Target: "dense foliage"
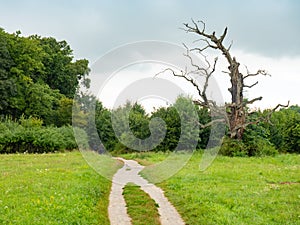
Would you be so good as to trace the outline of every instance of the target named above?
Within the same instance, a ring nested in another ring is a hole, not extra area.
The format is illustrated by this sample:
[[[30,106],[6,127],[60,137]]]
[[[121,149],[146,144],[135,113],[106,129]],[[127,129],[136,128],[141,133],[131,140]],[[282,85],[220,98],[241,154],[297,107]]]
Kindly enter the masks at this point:
[[[296,105],[273,112],[268,121],[255,123],[247,127],[242,141],[225,138],[221,150],[221,154],[232,156],[254,156],[273,155],[279,152],[284,153],[300,153],[300,107]],[[260,110],[250,113],[248,120],[251,121],[256,121],[258,117],[263,117],[267,118],[270,114],[270,110],[258,111]]]
[[[51,37],[42,37],[35,35],[23,37],[20,32],[10,34],[0,29],[0,152],[4,153],[25,152],[45,152],[76,148],[76,144],[71,126],[72,122],[76,121],[76,132],[84,146],[100,152],[104,149],[99,144],[99,137],[106,150],[117,152],[129,152],[141,148],[140,150],[150,149],[156,151],[193,150],[195,144],[191,140],[195,140],[198,149],[205,149],[210,138],[210,127],[196,131],[198,124],[207,124],[211,120],[209,110],[191,104],[192,100],[183,96],[179,96],[174,104],[167,107],[158,108],[149,115],[140,104],[129,102],[119,108],[111,110],[104,107],[101,102],[91,95],[83,95],[78,98],[72,99],[77,95],[76,90],[80,83],[89,89],[89,80],[87,76],[89,72],[88,61],[84,59],[74,61],[71,47],[64,41],[58,41]],[[233,140],[227,137],[224,138],[220,153],[224,155],[235,156],[252,156],[273,155],[279,152],[300,153],[300,106],[292,106],[292,107],[274,112],[270,118],[270,123],[266,122],[254,123],[247,127],[243,136],[243,140]],[[259,117],[269,115],[269,110],[260,111],[248,112],[247,121],[256,121]],[[93,108],[95,102],[95,112],[91,112]],[[159,120],[165,121],[163,126]]]
[[[129,152],[136,148],[131,148],[127,146],[137,146],[130,142],[137,141],[127,134],[126,126],[126,122],[129,123],[130,131],[137,137],[143,139],[148,138],[151,134],[149,127],[150,120],[159,117],[166,123],[166,134],[164,138],[152,151],[174,151],[175,149],[185,149],[189,150],[189,146],[183,146],[180,148],[180,139],[187,139],[193,136],[191,133],[182,138],[181,128],[190,122],[186,120],[181,121],[181,118],[185,118],[182,114],[180,117],[180,108],[184,108],[184,114],[191,114],[193,110],[188,108],[189,98],[179,96],[175,103],[168,107],[163,107],[158,109],[150,114],[147,114],[141,105],[128,103],[114,110],[108,110],[102,106],[97,108],[96,113],[96,126],[101,140],[108,151],[125,152]],[[243,140],[233,140],[225,135],[220,151],[220,154],[231,156],[255,156],[274,155],[279,152],[288,153],[300,153],[300,107],[296,106],[292,106],[289,108],[273,112],[269,122],[254,123],[247,127]],[[205,149],[210,137],[210,128],[208,127],[203,129],[199,128],[199,135],[197,149]],[[198,114],[199,123],[204,124],[210,122],[210,115],[208,110],[197,106],[193,106]],[[266,118],[270,110],[258,111],[260,110],[249,113],[248,121],[256,121],[258,117],[265,116]],[[122,112],[128,111],[128,107],[131,110],[129,116],[129,122]],[[112,116],[116,120],[114,128],[111,120]],[[198,121],[190,121],[196,125]],[[117,137],[115,133],[118,133]]]
[[[69,45],[64,41],[58,41],[51,37],[42,37],[35,35],[27,37],[23,37],[19,31],[13,34],[6,33],[4,30],[0,29],[0,116],[10,115],[13,119],[18,119],[23,115],[28,117],[33,116],[43,119],[45,125],[65,125],[70,123],[71,119],[66,115],[71,115],[69,111],[64,109],[72,105],[73,98],[80,81],[87,80],[86,76],[89,72],[88,61],[84,59],[73,61],[72,51]]]
[[[198,136],[198,147],[206,146],[209,134],[209,128],[200,131],[200,134],[195,133],[196,129],[189,129],[190,127],[197,126],[197,121],[191,120],[201,114],[200,120],[210,121],[209,112],[191,104],[191,99],[179,96],[174,104],[168,107],[163,107],[158,109],[150,114],[147,114],[143,107],[137,103],[132,104],[128,101],[125,105],[113,110],[109,110],[103,107],[96,111],[96,125],[99,136],[106,149],[110,151],[123,152],[133,151],[131,149],[138,149],[140,141],[148,138],[147,142],[142,143],[154,151],[164,151],[185,150],[193,148],[192,143],[185,140],[193,139]],[[163,136],[164,130],[161,124],[156,119],[159,118],[164,121],[166,129],[165,136]],[[155,132],[151,133],[149,125],[152,120],[152,126],[155,126]],[[158,139],[159,141],[158,145],[151,147],[152,143],[157,142]],[[182,132],[182,129],[184,129],[192,132]],[[112,117],[115,122],[112,125]],[[129,122],[129,130],[126,128]],[[130,148],[130,146],[135,146],[135,148]],[[132,134],[136,137],[137,138],[133,138]],[[130,112],[128,116],[126,112]],[[198,115],[194,115],[192,114],[198,113]],[[182,117],[184,121],[180,121]]]
[[[77,148],[77,144],[74,137],[73,130],[72,126],[63,126],[58,128],[51,126],[43,127],[41,120],[35,118],[31,118],[27,119],[21,118],[18,122],[7,119],[0,122],[0,153],[39,153],[60,151],[67,150],[72,150]],[[73,128],[76,129],[76,133],[79,133],[81,138],[80,143],[86,143],[80,147],[86,148],[88,147],[87,138],[85,131],[79,128]]]
[[[272,142],[277,149],[282,152],[295,153],[300,153],[300,106],[291,106],[290,108],[281,110],[273,114],[271,118],[271,123],[265,126],[270,132],[269,136],[270,142]]]
[[[0,132],[0,153],[31,152],[35,152],[40,153],[44,152],[75,149],[77,146],[71,125],[72,121],[72,108],[75,104],[73,99],[77,88],[80,82],[86,83],[87,88],[89,83],[87,76],[89,72],[88,63],[87,59],[73,60],[72,50],[66,41],[58,41],[51,37],[42,37],[35,35],[27,37],[21,36],[21,32],[10,34],[0,29]],[[75,128],[80,137],[87,138],[85,131]]]

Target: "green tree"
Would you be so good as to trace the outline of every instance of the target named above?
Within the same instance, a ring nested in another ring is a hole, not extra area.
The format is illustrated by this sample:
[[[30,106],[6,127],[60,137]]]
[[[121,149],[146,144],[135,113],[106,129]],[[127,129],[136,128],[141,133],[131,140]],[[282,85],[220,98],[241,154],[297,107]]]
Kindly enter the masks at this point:
[[[207,146],[210,136],[211,129],[210,126],[204,128],[200,127],[199,134],[199,140],[197,148],[200,149],[205,149]],[[197,106],[196,108],[198,115],[200,125],[201,124],[208,124],[210,121],[211,123],[211,117],[208,109],[200,106]]]
[[[145,140],[150,136],[149,122],[149,118],[142,106],[136,103],[134,104],[128,102],[123,106],[121,106],[116,109],[112,111],[112,124],[117,137],[121,140],[118,147],[121,149],[140,150],[147,148],[151,148],[150,146],[152,141],[149,139]]]
[[[292,106],[287,109],[283,109],[277,112],[273,113],[271,119],[271,123],[268,127],[270,131],[270,140],[280,151],[285,152],[296,152],[300,153],[300,114],[298,106]]]
[[[23,114],[27,117],[31,115],[43,119],[46,125],[51,123],[56,125],[71,124],[71,100],[66,100],[73,98],[76,90],[81,81],[88,89],[89,85],[89,80],[87,76],[89,72],[88,61],[84,59],[73,61],[72,50],[66,41],[58,41],[51,37],[45,38],[35,35],[27,37],[23,37],[19,31],[12,34],[7,33],[1,28],[0,30],[0,116],[9,115],[13,118],[19,118]],[[54,113],[55,109],[59,111]]]
[[[58,118],[55,118],[58,114],[55,112],[63,96],[58,90],[52,90],[49,86],[45,84],[29,82],[25,90],[24,96],[25,102],[25,106],[23,111],[23,115],[37,117],[43,119],[46,125],[54,124],[59,125],[55,122],[62,119]],[[59,114],[59,117],[63,117],[65,114]]]
[[[175,149],[180,150],[194,150],[197,144],[200,145],[201,136],[206,136],[206,131],[203,130],[203,133],[200,133],[198,127],[198,122],[209,120],[206,116],[205,111],[200,110],[197,106],[194,105],[191,98],[182,96],[179,96],[176,100],[174,104],[166,108],[160,108],[152,114],[151,118],[159,117],[165,121],[166,125],[166,135],[163,141],[157,146],[156,151],[174,151]],[[199,119],[198,115],[203,115],[201,121],[196,121]],[[207,141],[209,137],[205,137],[205,141]],[[207,146],[203,142],[203,146]]]
[[[55,112],[55,115],[56,121],[52,121],[52,123],[58,126],[68,125],[72,124],[72,112],[73,108],[74,100],[66,97],[65,96],[61,98],[60,98],[58,102],[58,106]]]
[[[177,111],[180,117],[180,123],[181,131],[180,138],[178,144],[178,150],[194,150],[194,149],[199,141],[199,123],[198,125],[199,120],[196,106],[195,105],[191,97],[178,96],[173,106]]]
[[[114,132],[111,121],[111,113],[108,109],[104,108],[101,102],[97,102],[99,103],[96,103],[95,117],[95,121],[97,130],[97,132],[101,141],[101,144],[107,149],[105,150],[111,151],[115,150],[117,143],[118,145],[118,140]]]
[[[43,57],[41,57],[41,61],[45,67],[45,74],[40,77],[35,77],[35,80],[42,79],[46,83],[53,89],[58,89],[63,94],[72,99],[78,86],[81,79],[85,79],[89,72],[88,64],[88,60],[84,59],[73,61],[72,50],[66,41],[58,41],[52,37],[46,38],[42,38],[38,36],[31,36],[32,40],[37,40],[44,52]]]
[[[8,34],[4,32],[4,30],[0,28],[0,114],[12,114],[13,107],[12,109],[11,105],[12,103],[10,98],[16,96],[17,92],[17,87],[15,81],[15,80],[10,77],[10,70],[13,65],[13,61],[10,55],[8,47]]]
[[[12,59],[14,63],[10,71],[12,73],[11,75],[19,77],[24,76],[31,78],[34,82],[37,81],[36,77],[42,77],[45,72],[45,66],[41,60],[44,54],[42,47],[39,45],[39,41],[30,37],[26,38],[21,36],[21,32],[16,32],[16,33],[8,35],[8,48]]]
[[[170,106],[168,107],[162,107],[158,109],[154,112],[152,113],[151,118],[155,118],[156,117],[161,118],[164,122],[165,120],[166,128],[166,134],[164,140],[157,146],[155,150],[158,151],[174,151],[176,148],[178,144],[181,132],[180,119],[180,117],[175,107]]]

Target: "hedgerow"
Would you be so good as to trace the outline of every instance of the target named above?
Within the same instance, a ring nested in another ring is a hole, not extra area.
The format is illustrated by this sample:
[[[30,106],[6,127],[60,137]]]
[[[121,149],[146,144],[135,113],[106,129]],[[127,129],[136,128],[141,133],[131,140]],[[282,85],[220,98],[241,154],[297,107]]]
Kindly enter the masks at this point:
[[[70,126],[65,126],[59,127],[50,126],[44,127],[39,119],[34,118],[30,118],[26,119],[22,118],[18,121],[14,121],[8,118],[0,122],[0,153],[37,153],[52,152],[69,150],[73,150],[78,148],[77,143],[74,136],[74,129]],[[76,129],[76,136],[80,136],[80,144],[84,147],[88,147],[87,136],[85,131],[79,128],[73,128]]]

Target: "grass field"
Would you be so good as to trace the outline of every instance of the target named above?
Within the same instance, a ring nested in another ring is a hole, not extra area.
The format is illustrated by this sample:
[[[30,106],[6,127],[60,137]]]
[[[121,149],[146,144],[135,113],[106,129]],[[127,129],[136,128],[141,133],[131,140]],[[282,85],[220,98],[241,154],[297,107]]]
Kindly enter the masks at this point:
[[[108,199],[111,185],[109,181],[96,173],[83,159],[80,152],[65,153],[35,155],[0,155],[0,224],[21,224],[23,225],[40,224],[109,224],[107,215]]]
[[[171,178],[159,184],[165,191],[166,195],[178,210],[187,224],[193,225],[204,224],[300,224],[300,155],[279,155],[274,157],[254,158],[240,158],[218,157],[206,171],[200,172],[199,165],[201,154],[196,153],[182,170]],[[79,152],[33,155],[0,155],[0,224],[109,224],[107,215],[108,197],[111,185],[109,181],[101,176],[88,166]],[[126,186],[125,197],[131,196],[127,201],[128,206],[137,217],[140,213],[144,204],[135,204],[144,197],[142,192],[135,187]],[[123,157],[138,160],[141,164],[148,165],[158,162],[166,158],[166,154],[160,153],[156,154],[146,153],[144,154],[131,154]]]
[[[202,172],[199,169],[199,163],[201,158],[201,154],[195,154],[187,165],[177,174],[170,179],[158,185],[164,189],[167,196],[176,207],[184,219],[186,223],[191,225],[198,224],[300,224],[300,155],[279,155],[275,157],[255,158],[240,158],[218,157],[206,171]],[[161,160],[167,155],[163,154],[147,154],[132,154],[127,156],[127,158],[138,158],[138,161],[147,165]]]

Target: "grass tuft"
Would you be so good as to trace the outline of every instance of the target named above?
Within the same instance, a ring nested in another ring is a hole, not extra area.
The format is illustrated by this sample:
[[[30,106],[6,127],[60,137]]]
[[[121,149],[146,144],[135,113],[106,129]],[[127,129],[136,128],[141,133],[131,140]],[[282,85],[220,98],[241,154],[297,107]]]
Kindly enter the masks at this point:
[[[127,206],[127,211],[129,215],[132,219],[132,224],[135,225],[160,225],[159,215],[157,210],[158,204],[152,199],[151,199],[149,195],[142,190],[141,191],[140,187],[129,183],[124,188],[124,193],[123,191],[124,196]]]

